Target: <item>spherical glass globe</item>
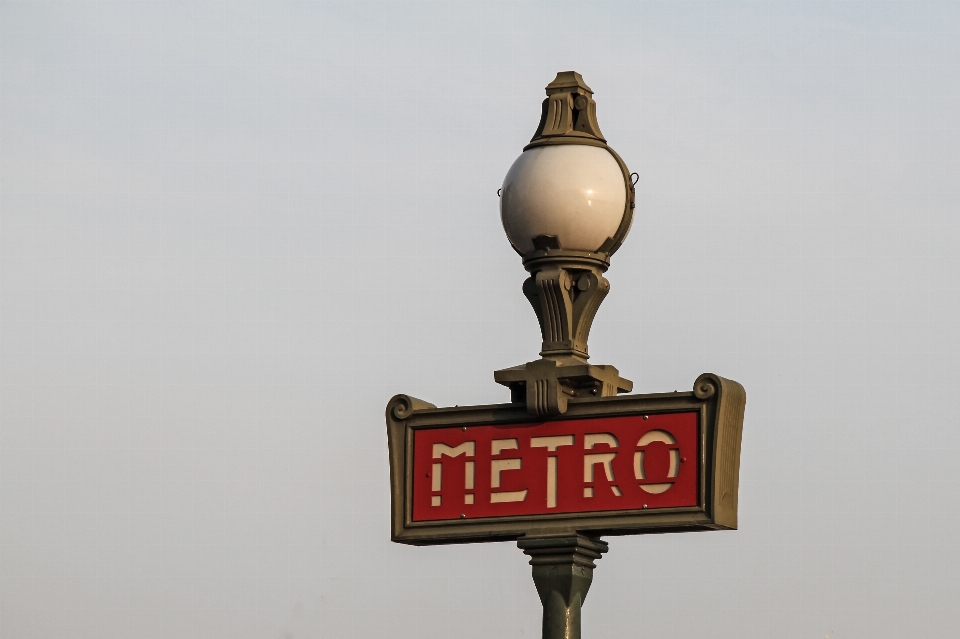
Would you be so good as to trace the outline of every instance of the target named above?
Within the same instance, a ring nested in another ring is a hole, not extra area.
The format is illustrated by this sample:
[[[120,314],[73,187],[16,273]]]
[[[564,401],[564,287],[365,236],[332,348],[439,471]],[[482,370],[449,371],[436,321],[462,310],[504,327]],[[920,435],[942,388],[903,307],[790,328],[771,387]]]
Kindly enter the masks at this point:
[[[620,166],[611,153],[601,147],[578,144],[558,144],[532,148],[522,153],[510,168],[503,182],[500,204],[502,222],[508,238],[515,248],[523,254],[534,252],[533,238],[542,235],[557,236],[561,249],[594,252],[610,237],[614,237],[625,213],[627,189]]]

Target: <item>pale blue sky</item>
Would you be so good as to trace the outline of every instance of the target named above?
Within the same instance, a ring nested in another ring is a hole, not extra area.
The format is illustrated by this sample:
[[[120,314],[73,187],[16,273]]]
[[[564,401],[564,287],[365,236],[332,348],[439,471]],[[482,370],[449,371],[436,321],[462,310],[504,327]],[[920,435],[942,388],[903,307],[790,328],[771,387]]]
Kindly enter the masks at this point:
[[[540,346],[536,320],[519,288],[526,274],[500,228],[495,190],[537,125],[544,86],[561,70],[578,70],[595,92],[601,129],[640,180],[637,222],[607,275],[613,287],[593,326],[592,361],[613,364],[643,393],[686,389],[705,370],[738,380],[747,388],[738,531],[610,539],[584,610],[583,637],[759,639],[950,638],[960,633],[960,463],[953,368],[960,355],[960,2],[35,2],[0,2],[0,635],[6,638],[538,637],[541,609],[525,558],[513,543],[414,549],[389,543],[385,402],[400,391],[443,405],[507,401],[491,371],[531,360]]]

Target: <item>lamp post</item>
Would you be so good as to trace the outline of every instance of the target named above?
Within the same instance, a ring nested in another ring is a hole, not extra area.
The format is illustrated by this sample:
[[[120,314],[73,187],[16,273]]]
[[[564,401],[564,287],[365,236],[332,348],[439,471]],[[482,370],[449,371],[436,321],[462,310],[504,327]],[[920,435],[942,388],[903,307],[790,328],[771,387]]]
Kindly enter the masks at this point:
[[[532,139],[508,171],[501,190],[500,214],[507,236],[531,276],[523,283],[523,292],[535,310],[542,332],[541,359],[495,372],[495,381],[510,388],[512,401],[525,403],[528,413],[537,416],[555,416],[566,412],[569,398],[598,396],[605,397],[632,390],[632,382],[621,377],[615,366],[590,364],[587,342],[593,319],[610,286],[604,275],[612,254],[620,247],[631,226],[636,197],[630,171],[617,153],[608,146],[598,126],[593,93],[578,72],[561,72],[547,87],[540,123]]]
[[[530,560],[533,579],[543,605],[543,639],[581,639],[580,611],[592,581],[595,563],[609,548],[600,536],[737,529],[740,446],[746,395],[741,384],[708,372],[698,376],[690,392],[628,394],[633,385],[612,366],[590,364],[587,342],[593,319],[610,286],[604,274],[630,229],[635,203],[634,181],[623,160],[608,146],[598,127],[592,92],[577,72],[561,72],[548,86],[538,131],[506,174],[501,191],[500,212],[506,234],[529,273],[522,290],[535,310],[542,332],[541,359],[494,372],[495,381],[511,388],[510,404],[440,407],[407,395],[395,395],[385,408],[391,484],[391,540],[402,544],[425,545],[515,540]]]

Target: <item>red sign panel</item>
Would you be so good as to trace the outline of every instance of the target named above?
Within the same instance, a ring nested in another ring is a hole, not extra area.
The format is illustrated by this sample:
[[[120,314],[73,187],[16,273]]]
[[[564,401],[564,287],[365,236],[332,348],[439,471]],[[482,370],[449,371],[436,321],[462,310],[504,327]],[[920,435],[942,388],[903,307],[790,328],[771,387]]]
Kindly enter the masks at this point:
[[[688,412],[595,418],[527,424],[420,429],[414,432],[412,518],[417,521],[564,513],[577,513],[698,506],[699,412]]]

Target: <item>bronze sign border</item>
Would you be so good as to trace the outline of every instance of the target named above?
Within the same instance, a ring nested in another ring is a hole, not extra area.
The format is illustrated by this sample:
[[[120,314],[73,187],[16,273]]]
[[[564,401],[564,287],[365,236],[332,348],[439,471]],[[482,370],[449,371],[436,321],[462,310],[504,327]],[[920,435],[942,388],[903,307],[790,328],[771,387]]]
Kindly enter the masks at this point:
[[[412,520],[413,433],[421,429],[538,422],[544,419],[532,417],[520,403],[441,408],[406,395],[397,395],[388,403],[386,412],[391,482],[391,537],[394,542],[416,545],[425,545],[513,540],[528,535],[558,535],[562,534],[619,535],[727,529],[737,529],[739,463],[742,428],[746,397],[743,387],[736,382],[708,373],[697,378],[692,392],[627,395],[570,401],[567,413],[550,421],[698,410],[700,414],[700,483],[697,507],[586,513],[571,513],[416,522]]]

